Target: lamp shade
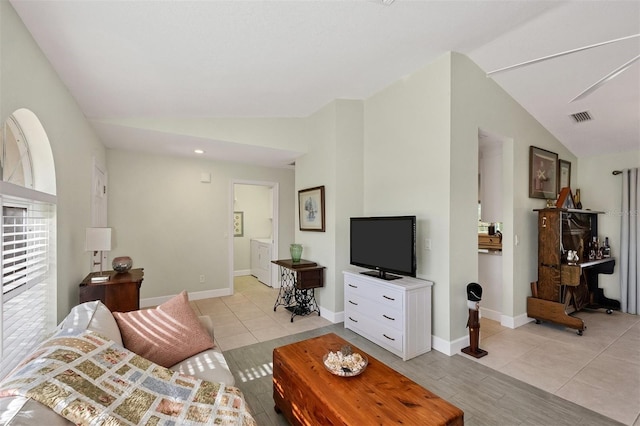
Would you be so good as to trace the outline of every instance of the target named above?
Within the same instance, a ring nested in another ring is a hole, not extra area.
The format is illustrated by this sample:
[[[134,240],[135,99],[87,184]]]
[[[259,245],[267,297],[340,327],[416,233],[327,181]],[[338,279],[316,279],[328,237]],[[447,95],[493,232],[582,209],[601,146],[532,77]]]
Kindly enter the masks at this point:
[[[86,228],[86,247],[85,247],[87,251],[111,251],[111,228],[101,227],[103,228]]]

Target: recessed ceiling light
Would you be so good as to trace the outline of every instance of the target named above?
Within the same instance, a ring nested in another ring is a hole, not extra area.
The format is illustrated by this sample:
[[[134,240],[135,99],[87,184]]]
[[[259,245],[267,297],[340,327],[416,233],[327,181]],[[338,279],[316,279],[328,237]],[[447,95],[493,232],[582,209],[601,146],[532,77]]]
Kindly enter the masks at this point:
[[[196,149],[195,148],[194,153],[199,154],[204,154],[205,152],[204,150],[200,149]]]

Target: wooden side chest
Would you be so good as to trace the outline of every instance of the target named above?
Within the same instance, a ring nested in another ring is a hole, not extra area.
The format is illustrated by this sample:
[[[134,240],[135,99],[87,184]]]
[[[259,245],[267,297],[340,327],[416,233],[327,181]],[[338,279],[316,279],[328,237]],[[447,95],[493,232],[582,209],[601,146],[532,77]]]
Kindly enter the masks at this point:
[[[114,271],[104,271],[102,274],[108,277],[105,281],[97,282],[92,282],[92,278],[100,275],[100,273],[91,273],[79,284],[79,303],[83,303],[88,301],[99,300],[103,303],[113,312],[126,312],[140,309],[140,289],[144,275],[144,270],[140,268],[123,273],[118,273]]]

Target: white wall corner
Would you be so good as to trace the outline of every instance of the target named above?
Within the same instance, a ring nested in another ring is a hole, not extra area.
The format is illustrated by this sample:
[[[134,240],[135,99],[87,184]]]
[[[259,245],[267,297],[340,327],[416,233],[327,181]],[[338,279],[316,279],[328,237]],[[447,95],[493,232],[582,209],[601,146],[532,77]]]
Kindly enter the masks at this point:
[[[336,323],[344,322],[344,311],[338,312],[334,312],[322,307],[320,307],[320,311],[321,317],[322,317],[335,324]]]
[[[515,317],[503,316],[500,321],[502,326],[504,326],[513,329],[520,327],[530,322],[535,321],[535,319],[529,317],[525,314],[522,314]]]
[[[501,322],[503,317],[501,313],[487,308],[481,307],[480,310],[480,317],[483,318],[489,319],[494,321]]]
[[[461,349],[465,347],[469,346],[470,342],[469,340],[469,336],[467,336],[457,339],[452,342],[450,342],[436,336],[432,336],[432,348],[446,355],[451,356],[460,353]]]

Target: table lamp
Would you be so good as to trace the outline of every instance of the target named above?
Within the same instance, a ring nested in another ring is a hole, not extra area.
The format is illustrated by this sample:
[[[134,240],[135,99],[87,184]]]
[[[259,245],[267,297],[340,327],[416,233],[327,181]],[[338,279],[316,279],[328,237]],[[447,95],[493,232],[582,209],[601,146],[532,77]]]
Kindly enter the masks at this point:
[[[95,281],[104,280],[108,279],[108,276],[102,277],[103,267],[102,251],[111,251],[111,228],[101,227],[94,227],[92,228],[86,228],[86,251],[93,251],[92,262],[92,267],[99,264],[100,266],[100,273]],[[97,253],[100,252],[100,262],[95,262],[93,258]],[[91,281],[94,281],[93,277]]]

